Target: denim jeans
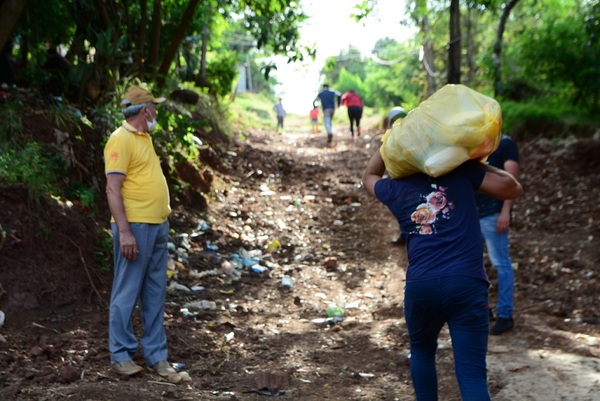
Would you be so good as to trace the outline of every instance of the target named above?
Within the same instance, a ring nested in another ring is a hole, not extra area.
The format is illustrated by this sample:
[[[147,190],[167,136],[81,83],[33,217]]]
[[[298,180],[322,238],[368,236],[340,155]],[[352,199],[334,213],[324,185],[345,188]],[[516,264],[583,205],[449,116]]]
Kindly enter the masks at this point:
[[[514,293],[514,274],[509,253],[509,232],[498,233],[496,229],[496,224],[499,214],[494,214],[480,219],[481,230],[485,241],[489,259],[497,273],[498,285],[498,300],[496,306],[498,317],[505,318],[512,318],[514,303],[513,297]]]
[[[452,342],[456,375],[463,401],[489,401],[490,397],[487,385],[486,355],[487,351],[489,323],[488,304],[488,284],[484,281],[466,276],[455,276],[407,283],[405,288],[404,311],[410,339],[411,361],[410,368],[417,401],[438,401],[438,395],[436,365],[435,360],[438,336],[443,326],[447,322]]]
[[[324,120],[325,128],[326,126],[327,135],[330,136],[332,135],[332,120],[334,115],[335,109],[325,109],[324,111],[323,109]]]

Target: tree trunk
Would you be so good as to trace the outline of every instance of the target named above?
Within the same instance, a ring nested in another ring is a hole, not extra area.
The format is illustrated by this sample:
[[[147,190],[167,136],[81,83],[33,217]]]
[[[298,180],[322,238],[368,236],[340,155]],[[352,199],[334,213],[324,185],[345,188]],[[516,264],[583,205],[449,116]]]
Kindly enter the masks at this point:
[[[160,36],[162,21],[162,0],[154,0],[154,5],[151,23],[149,52],[147,62],[145,66],[146,68],[146,74],[153,77],[156,72],[159,61],[160,43]]]
[[[207,62],[206,58],[207,54],[207,48],[209,36],[208,27],[204,27],[202,37],[202,45],[200,65],[200,69],[199,73],[198,82],[199,87],[208,87],[207,68]]]
[[[27,0],[5,0],[0,2],[0,49],[2,49],[12,33],[17,24],[22,13],[25,9],[27,4]]]
[[[137,51],[135,57],[136,64],[139,77],[143,77],[144,73],[144,69],[145,47],[147,27],[148,22],[147,13],[148,11],[147,0],[140,0],[140,7],[141,19],[139,27],[139,32],[137,32]]]
[[[461,66],[461,41],[460,18],[460,7],[459,0],[451,0],[450,9],[450,39],[448,47],[448,75],[447,80],[449,84],[459,84],[461,76],[460,68]]]
[[[469,7],[465,20],[466,34],[466,51],[467,75],[465,84],[469,85],[473,84],[476,75],[477,65],[475,60],[476,52],[476,46],[474,38],[473,28],[474,20],[472,13],[475,12]]]
[[[104,29],[107,29],[112,26],[112,19],[110,18],[108,10],[104,0],[97,0],[96,3],[96,7],[98,14],[100,17],[101,24]],[[114,31],[113,34],[114,36]]]
[[[420,27],[421,35],[423,42],[421,46],[419,58],[425,72],[427,85],[426,90],[426,97],[431,96],[437,90],[436,77],[437,74],[435,69],[434,60],[434,52],[431,28],[429,24],[428,13],[427,0],[415,0],[414,5],[414,10],[411,16],[416,25]]]
[[[437,91],[435,64],[434,66],[434,54],[433,41],[431,38],[431,30],[429,24],[428,18],[425,14],[421,21],[421,30],[425,38],[424,43],[422,46],[422,55],[421,62],[426,73],[426,77],[427,87],[426,92],[427,98]]]
[[[506,23],[512,9],[517,3],[520,0],[507,0],[504,7],[500,20],[497,32],[496,41],[494,48],[493,60],[494,68],[494,92],[495,98],[503,93],[502,87],[501,64],[502,43],[502,39]]]
[[[162,63],[159,69],[156,81],[159,88],[162,88],[171,65],[177,53],[177,51],[193,18],[196,8],[200,1],[201,0],[190,0],[177,29],[163,57]]]

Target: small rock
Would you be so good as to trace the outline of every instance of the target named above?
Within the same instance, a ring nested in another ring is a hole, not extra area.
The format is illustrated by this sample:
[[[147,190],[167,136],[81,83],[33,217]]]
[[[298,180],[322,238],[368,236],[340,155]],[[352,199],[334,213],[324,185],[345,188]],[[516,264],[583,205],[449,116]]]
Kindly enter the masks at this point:
[[[59,373],[60,375],[61,382],[66,383],[72,383],[76,381],[78,381],[80,376],[78,371],[74,366],[68,365],[61,368]]]

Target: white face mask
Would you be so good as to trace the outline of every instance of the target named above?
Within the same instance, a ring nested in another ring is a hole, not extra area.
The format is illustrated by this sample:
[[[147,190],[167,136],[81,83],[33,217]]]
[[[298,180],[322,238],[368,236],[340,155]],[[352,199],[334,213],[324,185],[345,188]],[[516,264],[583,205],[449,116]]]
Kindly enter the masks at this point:
[[[151,131],[155,129],[157,125],[157,122],[155,118],[151,119],[153,120],[146,120],[147,128],[148,131]]]

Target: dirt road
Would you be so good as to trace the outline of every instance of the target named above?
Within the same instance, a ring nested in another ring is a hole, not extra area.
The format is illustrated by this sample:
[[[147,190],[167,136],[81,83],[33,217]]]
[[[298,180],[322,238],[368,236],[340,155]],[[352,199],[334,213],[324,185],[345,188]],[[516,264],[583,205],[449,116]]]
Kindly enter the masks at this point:
[[[170,280],[172,288],[168,296],[166,326],[172,362],[182,363],[193,379],[192,384],[173,386],[146,372],[126,380],[108,373],[106,303],[78,298],[67,306],[9,314],[0,332],[6,341],[0,343],[0,399],[7,400],[217,400],[262,400],[269,397],[257,393],[265,376],[276,377],[278,399],[302,401],[332,400],[405,401],[414,399],[409,372],[408,341],[402,310],[405,250],[390,243],[397,236],[397,227],[388,211],[361,189],[360,178],[367,159],[379,143],[381,129],[365,129],[375,122],[363,122],[363,135],[353,142],[343,127],[336,127],[334,142],[327,146],[325,134],[311,134],[305,119],[286,118],[287,132],[281,135],[270,132],[250,132],[230,150],[229,172],[216,175],[207,213],[198,216],[192,208],[178,209],[172,215],[173,239],[182,249]],[[600,382],[598,302],[598,263],[593,242],[597,205],[584,210],[592,221],[562,231],[566,236],[559,237],[530,215],[544,205],[540,198],[549,196],[539,184],[552,173],[556,186],[563,179],[555,169],[571,156],[558,144],[545,148],[523,144],[525,196],[518,201],[512,247],[518,264],[516,326],[513,332],[490,338],[489,379],[493,400],[600,401]],[[460,401],[454,374],[451,344],[446,331],[439,342],[438,361],[440,400]],[[561,186],[563,199],[573,200],[575,208],[584,191],[598,191],[596,175],[590,174],[584,184]],[[69,238],[69,232],[56,232],[54,249],[67,261],[78,257]],[[222,262],[235,260],[234,254],[251,258],[266,271],[241,266],[237,275],[222,269]],[[214,310],[185,307],[203,300],[216,303]],[[342,319],[329,318],[326,311],[335,305],[345,311]],[[4,251],[5,262],[10,252],[35,252],[35,246],[25,250],[16,245]],[[65,266],[43,266],[51,278]],[[99,285],[97,291],[106,299],[110,287]],[[291,287],[282,287],[283,276],[291,278]],[[40,293],[39,289],[21,290],[22,294]],[[4,211],[15,207],[13,203],[0,205]],[[58,222],[65,218],[58,209],[55,216]],[[74,282],[79,275],[74,271],[68,275]],[[546,218],[561,218],[546,211]],[[82,285],[88,284],[88,278],[82,274]],[[141,353],[135,360],[143,365]],[[199,229],[203,222],[211,229]]]

